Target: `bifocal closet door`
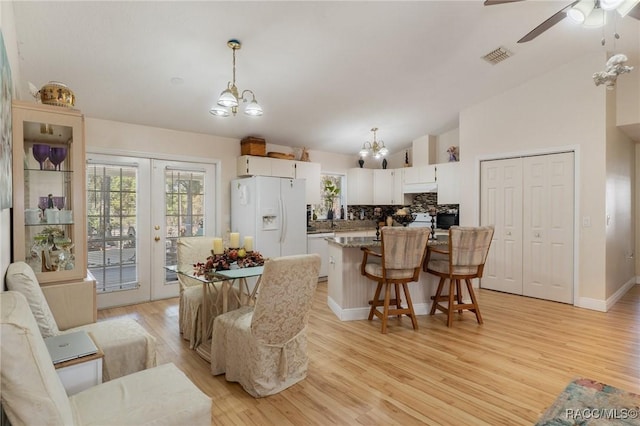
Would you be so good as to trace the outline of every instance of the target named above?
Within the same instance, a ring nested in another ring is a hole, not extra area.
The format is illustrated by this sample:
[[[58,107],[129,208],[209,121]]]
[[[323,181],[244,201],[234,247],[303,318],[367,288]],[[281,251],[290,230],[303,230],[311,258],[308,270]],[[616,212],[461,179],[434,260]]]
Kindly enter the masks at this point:
[[[481,225],[491,225],[496,226],[480,287],[517,294],[522,294],[522,167],[522,158],[509,159],[487,161],[481,162],[481,214],[480,221]]]
[[[574,177],[574,153],[562,153],[523,158],[523,223],[523,295],[567,303],[573,303],[573,283]]]

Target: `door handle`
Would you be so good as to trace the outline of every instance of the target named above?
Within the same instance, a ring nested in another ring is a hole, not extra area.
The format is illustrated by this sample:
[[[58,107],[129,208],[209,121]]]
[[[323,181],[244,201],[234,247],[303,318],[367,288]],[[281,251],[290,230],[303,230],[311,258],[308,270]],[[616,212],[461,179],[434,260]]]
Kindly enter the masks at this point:
[[[154,226],[155,231],[156,230],[160,230],[160,226],[159,225],[155,225],[157,226]]]
[[[160,237],[158,236],[157,236],[153,239],[157,242],[161,241],[160,240]]]

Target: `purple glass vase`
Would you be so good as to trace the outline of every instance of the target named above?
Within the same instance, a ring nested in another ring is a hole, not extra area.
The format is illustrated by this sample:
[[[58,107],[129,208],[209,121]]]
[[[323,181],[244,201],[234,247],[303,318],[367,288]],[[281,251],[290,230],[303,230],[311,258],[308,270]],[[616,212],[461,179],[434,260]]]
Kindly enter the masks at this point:
[[[50,155],[50,151],[51,149],[49,145],[43,144],[34,144],[32,148],[32,153],[34,158],[38,161],[40,166],[40,170],[44,169],[43,168],[43,164]]]
[[[51,147],[50,151],[49,156],[50,161],[52,162],[57,170],[60,170],[60,165],[64,160],[66,158],[67,152],[67,148],[65,147]]]

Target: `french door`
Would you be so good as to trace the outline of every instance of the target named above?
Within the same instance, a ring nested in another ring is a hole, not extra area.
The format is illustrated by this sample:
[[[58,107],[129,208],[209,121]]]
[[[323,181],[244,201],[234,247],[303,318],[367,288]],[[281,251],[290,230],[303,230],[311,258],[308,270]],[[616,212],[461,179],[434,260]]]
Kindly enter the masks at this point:
[[[216,205],[216,164],[97,154],[88,154],[87,169],[88,268],[97,280],[98,308],[131,304],[178,296],[179,288],[175,274],[167,271],[163,266],[176,263],[176,253],[177,239],[182,236],[214,235],[217,229],[219,209]]]

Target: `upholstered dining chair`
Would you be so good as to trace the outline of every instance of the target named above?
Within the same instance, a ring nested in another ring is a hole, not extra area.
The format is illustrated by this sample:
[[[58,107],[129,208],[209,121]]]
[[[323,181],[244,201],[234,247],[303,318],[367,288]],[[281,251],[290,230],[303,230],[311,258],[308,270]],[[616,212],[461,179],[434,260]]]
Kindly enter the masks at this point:
[[[201,338],[203,334],[208,336],[210,329],[201,331],[202,326],[200,317],[203,307],[203,298],[204,294],[202,282],[182,274],[177,274],[180,287],[179,300],[179,329],[184,339],[190,341],[190,348],[193,349],[202,343]],[[179,270],[188,271],[194,269],[194,264],[205,261],[210,256],[213,245],[213,237],[180,237],[177,242],[177,261]],[[222,311],[221,283],[209,284],[208,291],[208,318],[212,319]],[[230,309],[237,308],[237,303],[234,304],[235,298],[230,298]]]
[[[449,229],[449,244],[447,250],[437,246],[430,246],[427,251],[427,255],[423,268],[425,272],[435,275],[440,278],[429,315],[435,314],[437,309],[447,314],[447,326],[451,327],[453,319],[453,312],[458,311],[461,315],[464,309],[474,313],[479,324],[483,323],[477,299],[470,279],[481,278],[494,232],[494,226],[472,227],[462,227],[454,226]],[[465,304],[462,293],[461,280],[465,281],[471,302]],[[448,255],[443,259],[431,259],[432,253],[438,253]],[[446,280],[450,281],[447,295],[442,295]],[[446,302],[446,306],[439,303]]]
[[[211,371],[213,375],[226,374],[226,381],[239,382],[246,392],[255,397],[262,397],[275,394],[306,378],[308,367],[307,340],[307,325],[313,298],[316,288],[321,260],[317,254],[280,257],[265,261],[258,294],[254,306],[245,306],[218,316],[214,319],[211,352]]]
[[[430,229],[426,228],[391,227],[383,227],[381,231],[381,252],[378,253],[366,247],[361,248],[364,252],[361,267],[361,274],[377,283],[374,298],[369,302],[371,306],[368,319],[372,320],[374,315],[382,320],[381,331],[384,335],[387,331],[388,317],[394,315],[400,316],[404,314],[410,317],[414,329],[419,329],[407,283],[418,281],[422,264],[425,258]],[[407,306],[402,308],[400,285],[403,290]],[[395,289],[395,298],[391,299],[391,287]],[[372,260],[379,258],[379,262]],[[380,295],[384,289],[384,296]],[[382,312],[377,308],[381,306]]]

